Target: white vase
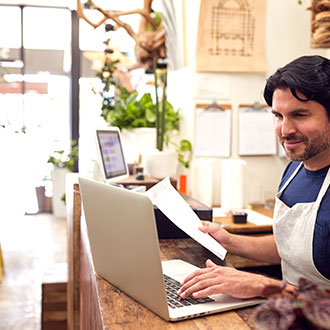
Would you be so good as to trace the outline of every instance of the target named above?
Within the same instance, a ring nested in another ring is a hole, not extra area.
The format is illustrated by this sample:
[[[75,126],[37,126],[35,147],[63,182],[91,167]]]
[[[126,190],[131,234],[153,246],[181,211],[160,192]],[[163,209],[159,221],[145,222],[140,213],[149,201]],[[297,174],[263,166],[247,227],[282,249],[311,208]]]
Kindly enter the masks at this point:
[[[55,168],[52,172],[53,193],[52,200],[52,206],[53,214],[57,217],[66,217],[66,205],[62,198],[65,193],[65,185],[66,173],[70,173],[68,169],[64,168]]]
[[[122,129],[121,132],[122,142],[126,163],[138,163],[140,154],[142,157],[142,166],[145,162],[144,155],[151,151],[155,147],[156,143],[156,128],[140,127],[142,128],[136,128],[128,130],[129,129]]]
[[[146,175],[160,179],[164,178],[168,176],[171,177],[175,172],[176,156],[176,152],[171,150],[160,151],[156,149],[154,149],[147,153],[145,159],[145,171]]]

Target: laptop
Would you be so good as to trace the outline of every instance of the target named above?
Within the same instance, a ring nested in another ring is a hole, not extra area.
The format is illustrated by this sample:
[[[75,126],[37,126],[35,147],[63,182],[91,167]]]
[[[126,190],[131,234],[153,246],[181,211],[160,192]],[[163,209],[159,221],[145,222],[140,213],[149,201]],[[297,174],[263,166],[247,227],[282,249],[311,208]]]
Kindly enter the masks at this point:
[[[152,203],[146,195],[111,185],[80,177],[79,181],[85,217],[95,271],[106,280],[149,309],[167,321],[176,321],[253,305],[260,303],[263,299],[237,299],[221,294],[211,296],[196,302],[190,298],[183,300],[176,295],[177,288],[172,288],[198,267],[180,260],[161,261],[158,238]],[[170,283],[173,291],[168,293],[165,286],[165,281]],[[179,302],[174,302],[176,297]]]
[[[120,131],[118,127],[108,127],[104,128],[95,128],[95,137],[98,160],[98,164],[102,177],[103,181],[107,183],[111,183],[127,178],[129,175],[127,164],[125,160],[121,139]]]

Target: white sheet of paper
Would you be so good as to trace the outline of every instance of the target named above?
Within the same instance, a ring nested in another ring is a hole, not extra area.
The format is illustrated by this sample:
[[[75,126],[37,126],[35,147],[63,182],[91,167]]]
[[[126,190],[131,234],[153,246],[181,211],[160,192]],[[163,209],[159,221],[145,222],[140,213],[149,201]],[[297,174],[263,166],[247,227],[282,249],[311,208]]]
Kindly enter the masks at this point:
[[[173,223],[188,235],[202,245],[221,259],[224,260],[227,250],[223,247],[213,238],[209,235],[202,232],[198,229],[202,224],[202,222],[188,204],[171,184],[169,177],[167,177],[148,190],[145,194],[149,197],[153,204],[157,206]]]
[[[227,211],[222,208],[218,208],[220,207],[216,208],[213,208],[213,217],[227,217],[227,213],[226,213]]]
[[[247,213],[247,221],[256,225],[271,225],[273,224],[273,220],[272,218],[250,209],[238,209],[235,211],[239,211]],[[213,217],[222,217],[221,212],[226,216],[226,212],[230,212],[229,211],[228,209],[220,208],[213,208]]]
[[[247,212],[247,221],[251,223],[253,223],[257,225],[272,225],[273,223],[273,219],[267,216],[252,210],[250,210],[248,209],[243,211]]]
[[[236,211],[240,212],[239,211],[247,213],[247,221],[256,225],[271,225],[273,224],[273,220],[272,218],[255,211],[250,209],[237,209]]]
[[[196,157],[229,157],[231,148],[231,110],[211,110],[213,109],[206,110],[203,108],[197,108],[196,111],[195,140],[194,152]]]
[[[274,117],[271,112],[271,108],[265,108],[265,111],[249,111],[245,108],[241,107],[239,110],[239,155],[243,156],[252,155],[272,155],[276,154],[276,148],[277,144],[276,137],[274,130]]]

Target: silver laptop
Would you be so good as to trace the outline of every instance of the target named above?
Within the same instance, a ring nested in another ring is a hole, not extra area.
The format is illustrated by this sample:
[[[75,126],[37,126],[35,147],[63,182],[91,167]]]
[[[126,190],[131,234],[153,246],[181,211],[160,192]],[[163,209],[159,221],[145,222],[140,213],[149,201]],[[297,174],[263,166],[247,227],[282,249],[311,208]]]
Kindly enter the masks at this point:
[[[214,295],[197,302],[191,298],[183,300],[176,296],[176,288],[172,289],[172,293],[166,291],[165,282],[170,282],[170,286],[174,286],[198,268],[181,260],[171,260],[161,262],[158,238],[152,203],[146,195],[110,185],[80,177],[79,181],[91,250],[95,271],[106,280],[164,319],[170,321],[176,321],[252,305],[260,303],[262,299],[237,299],[224,295]]]

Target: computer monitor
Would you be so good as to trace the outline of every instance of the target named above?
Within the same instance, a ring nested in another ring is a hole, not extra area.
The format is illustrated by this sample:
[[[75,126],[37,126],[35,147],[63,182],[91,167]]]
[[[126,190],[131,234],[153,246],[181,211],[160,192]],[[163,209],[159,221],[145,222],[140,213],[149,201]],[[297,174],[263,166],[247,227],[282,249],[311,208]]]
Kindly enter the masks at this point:
[[[110,127],[106,128],[96,128],[95,132],[96,134],[96,142],[98,158],[98,163],[103,176],[103,180],[108,183],[112,183],[119,180],[126,178],[129,176],[128,168],[125,159],[122,146],[120,132],[119,128],[115,127]]]

